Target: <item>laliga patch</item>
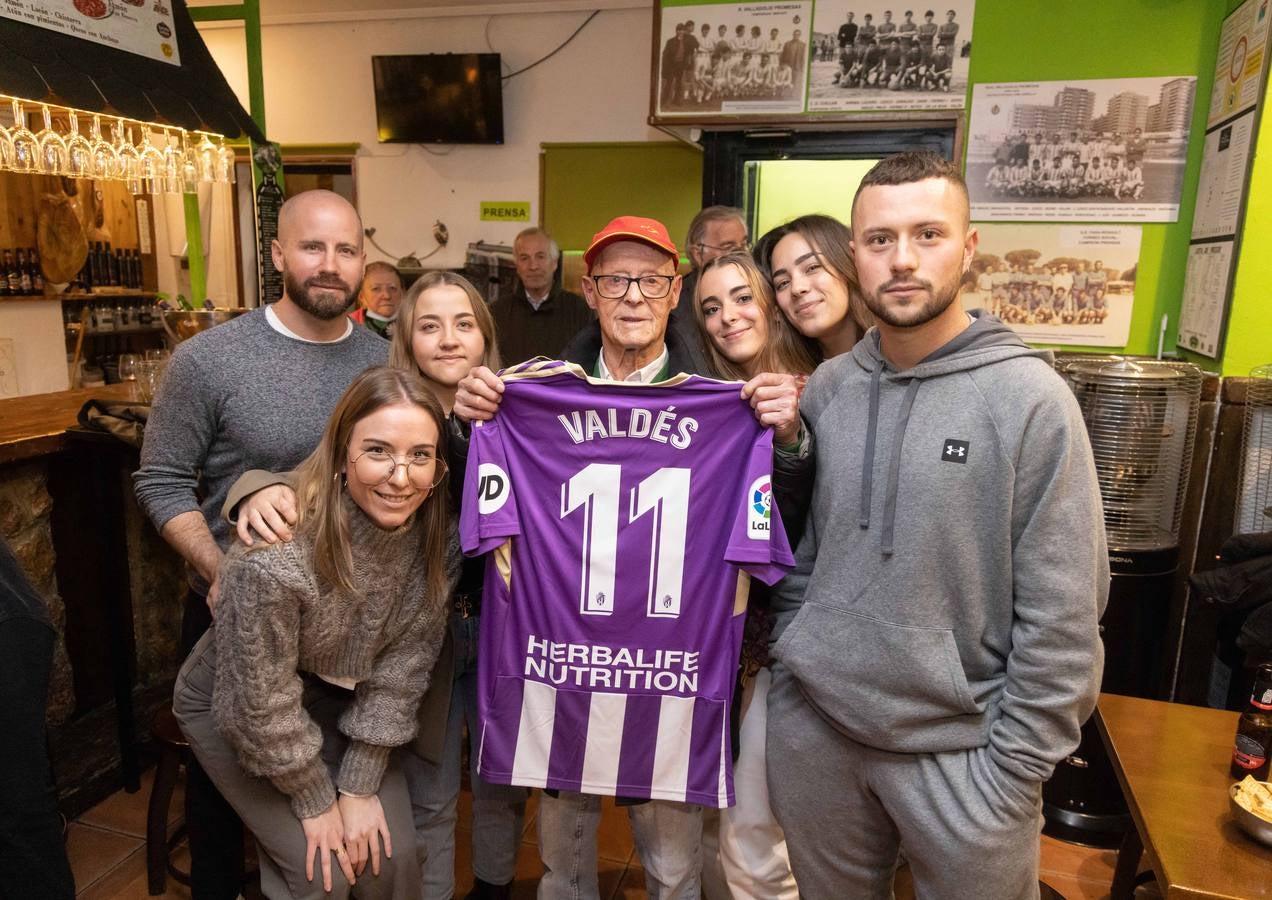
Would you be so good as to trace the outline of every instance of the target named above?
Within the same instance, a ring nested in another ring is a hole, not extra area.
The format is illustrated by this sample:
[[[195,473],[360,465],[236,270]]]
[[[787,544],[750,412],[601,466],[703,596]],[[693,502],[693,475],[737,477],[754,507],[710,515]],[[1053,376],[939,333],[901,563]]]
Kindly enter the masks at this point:
[[[498,511],[506,502],[510,493],[510,483],[508,475],[498,466],[492,463],[481,463],[478,469],[478,506],[480,515],[488,515]]]
[[[769,540],[772,497],[770,476],[765,475],[755,480],[748,489],[748,515],[747,537],[753,540]]]
[[[968,441],[946,438],[943,443],[943,448],[941,456],[942,461],[951,462],[962,464],[966,463],[970,445]]]

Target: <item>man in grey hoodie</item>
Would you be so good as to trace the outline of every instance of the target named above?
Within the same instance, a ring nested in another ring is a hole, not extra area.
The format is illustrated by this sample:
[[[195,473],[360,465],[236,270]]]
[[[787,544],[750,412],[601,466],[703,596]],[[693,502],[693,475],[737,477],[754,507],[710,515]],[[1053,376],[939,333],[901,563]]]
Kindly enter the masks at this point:
[[[800,893],[807,898],[889,897],[899,849],[904,848],[920,897],[1036,898],[1042,781],[1078,743],[1080,726],[1093,709],[1104,659],[1097,624],[1108,595],[1108,567],[1100,497],[1086,431],[1076,402],[1049,364],[1049,352],[1031,350],[993,316],[964,312],[958,293],[978,243],[958,169],[933,153],[907,153],[884,160],[865,177],[854,201],[852,249],[862,292],[878,322],[851,351],[823,364],[809,381],[800,409],[817,437],[817,474],[813,500],[796,570],[780,586],[768,726],[769,779],[773,807],[785,832]]]

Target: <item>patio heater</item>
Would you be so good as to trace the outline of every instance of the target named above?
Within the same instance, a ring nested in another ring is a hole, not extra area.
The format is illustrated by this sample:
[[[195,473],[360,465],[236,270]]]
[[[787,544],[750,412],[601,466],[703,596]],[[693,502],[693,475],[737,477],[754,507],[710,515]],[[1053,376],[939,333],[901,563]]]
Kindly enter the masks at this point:
[[[1106,651],[1102,691],[1156,699],[1164,670],[1171,593],[1178,562],[1180,527],[1197,422],[1203,373],[1190,363],[1087,356],[1064,359],[1056,366],[1078,399],[1092,447],[1103,504],[1111,573],[1110,596],[1099,628]],[[1043,790],[1045,832],[1056,838],[1100,846],[1116,846],[1131,821],[1093,720],[1083,726],[1080,746],[1060,764]]]
[[[1258,366],[1252,370],[1247,388],[1241,456],[1241,469],[1233,533],[1240,534],[1272,531],[1272,364]]]

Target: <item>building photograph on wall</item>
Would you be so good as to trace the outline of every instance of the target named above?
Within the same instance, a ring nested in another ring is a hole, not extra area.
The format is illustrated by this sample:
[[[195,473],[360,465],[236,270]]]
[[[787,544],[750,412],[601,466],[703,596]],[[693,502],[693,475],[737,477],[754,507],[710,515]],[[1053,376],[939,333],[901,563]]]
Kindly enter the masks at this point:
[[[686,116],[783,113],[802,113],[804,108],[811,2],[772,2],[743,4],[729,3],[662,7],[660,17],[656,110],[657,116]]]
[[[820,0],[816,5],[809,76],[809,110],[898,110],[963,109],[965,102],[972,44],[973,0],[948,0],[940,6],[901,5],[875,0]]]
[[[1049,82],[978,84],[973,87],[966,170],[974,218],[997,220],[1056,220],[1173,222],[1177,220],[1193,108],[1196,78],[1190,76]]]
[[[961,295],[966,309],[987,309],[1019,333],[1024,340],[1034,343],[1121,347],[1128,343],[1142,230],[1138,226],[1082,225],[1015,225],[992,223],[976,225],[981,238]]]

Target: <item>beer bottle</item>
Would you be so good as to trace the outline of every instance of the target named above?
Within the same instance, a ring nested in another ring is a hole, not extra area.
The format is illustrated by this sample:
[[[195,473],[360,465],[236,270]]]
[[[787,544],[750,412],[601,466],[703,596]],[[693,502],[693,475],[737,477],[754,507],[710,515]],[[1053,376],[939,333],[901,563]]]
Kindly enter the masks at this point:
[[[5,248],[3,258],[4,267],[3,272],[5,279],[5,293],[10,296],[17,296],[21,294],[20,281],[20,275],[15,262],[13,252]]]
[[[1268,779],[1272,744],[1272,663],[1263,663],[1256,671],[1252,695],[1245,711],[1240,718],[1235,736],[1230,775],[1238,781],[1248,775],[1262,781]]]
[[[15,265],[18,273],[19,283],[19,287],[18,294],[28,296],[33,293],[31,279],[24,248],[18,248],[16,251],[16,261]]]

